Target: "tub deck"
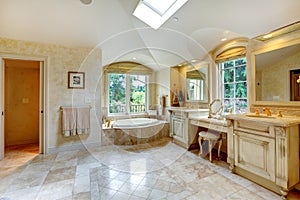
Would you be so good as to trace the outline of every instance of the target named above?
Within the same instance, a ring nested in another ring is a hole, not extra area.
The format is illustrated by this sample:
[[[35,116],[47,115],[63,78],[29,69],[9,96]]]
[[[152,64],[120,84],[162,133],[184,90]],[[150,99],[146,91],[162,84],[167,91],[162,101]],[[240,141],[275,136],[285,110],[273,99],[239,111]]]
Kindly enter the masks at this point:
[[[135,127],[129,128],[131,127],[121,128],[103,128],[102,131],[102,145],[133,145],[142,144],[155,141],[161,139],[159,138],[168,137],[169,135],[169,123],[165,121],[160,121],[160,123],[154,125],[148,126]]]

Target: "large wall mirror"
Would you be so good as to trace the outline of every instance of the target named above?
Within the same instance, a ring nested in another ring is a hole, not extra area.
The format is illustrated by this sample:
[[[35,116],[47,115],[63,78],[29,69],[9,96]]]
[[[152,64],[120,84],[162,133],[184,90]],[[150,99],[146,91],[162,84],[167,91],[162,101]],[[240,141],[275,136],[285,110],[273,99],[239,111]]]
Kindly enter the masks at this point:
[[[256,102],[263,101],[281,102],[300,101],[300,44],[292,44],[292,45],[279,48],[269,51],[257,53],[255,55],[255,80]]]
[[[188,70],[186,73],[186,98],[187,102],[196,101],[208,102],[207,101],[207,96],[208,90],[207,86],[208,70],[208,65],[205,64],[191,70]]]

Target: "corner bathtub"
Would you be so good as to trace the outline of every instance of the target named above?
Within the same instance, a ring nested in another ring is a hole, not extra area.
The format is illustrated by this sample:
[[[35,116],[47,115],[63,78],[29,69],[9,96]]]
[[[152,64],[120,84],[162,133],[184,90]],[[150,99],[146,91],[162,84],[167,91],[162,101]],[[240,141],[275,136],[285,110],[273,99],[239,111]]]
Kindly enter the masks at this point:
[[[113,128],[127,129],[136,128],[144,128],[150,126],[158,125],[159,124],[163,122],[161,121],[156,119],[146,118],[132,118],[130,119],[124,119],[118,120],[113,123]]]
[[[160,139],[160,138],[169,136],[169,126],[168,122],[160,120],[148,118],[132,118],[130,119],[123,119],[115,121],[112,125],[112,128],[108,129],[102,129],[102,133],[104,145],[112,144],[119,145],[129,145],[142,144],[154,141]]]

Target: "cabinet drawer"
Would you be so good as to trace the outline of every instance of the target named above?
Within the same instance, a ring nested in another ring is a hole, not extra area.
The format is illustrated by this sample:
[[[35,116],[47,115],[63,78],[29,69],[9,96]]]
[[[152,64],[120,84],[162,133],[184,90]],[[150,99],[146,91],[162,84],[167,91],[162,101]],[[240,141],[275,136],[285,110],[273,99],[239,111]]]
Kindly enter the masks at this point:
[[[180,111],[176,111],[172,113],[172,116],[176,117],[185,118],[185,116],[184,112]]]
[[[237,130],[246,132],[269,137],[275,137],[274,128],[269,124],[254,121],[246,120],[237,120],[239,121],[234,121],[234,129]]]
[[[196,120],[190,120],[190,123],[193,125],[207,128],[213,130],[221,132],[223,132],[227,133],[228,128],[225,126],[220,125],[207,122],[200,121]]]

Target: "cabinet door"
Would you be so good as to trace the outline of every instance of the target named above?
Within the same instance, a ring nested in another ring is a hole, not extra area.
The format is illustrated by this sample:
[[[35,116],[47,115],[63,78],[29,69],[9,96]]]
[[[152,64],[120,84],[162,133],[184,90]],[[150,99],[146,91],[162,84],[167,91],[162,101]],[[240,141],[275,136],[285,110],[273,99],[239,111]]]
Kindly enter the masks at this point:
[[[265,178],[272,181],[275,181],[275,139],[267,137],[255,135],[254,134],[237,131],[234,132],[235,152],[235,164],[236,166],[248,171]]]
[[[179,138],[183,140],[184,138],[184,119],[183,119],[179,117],[172,117],[172,123],[171,121],[172,127],[172,131],[173,137]]]

